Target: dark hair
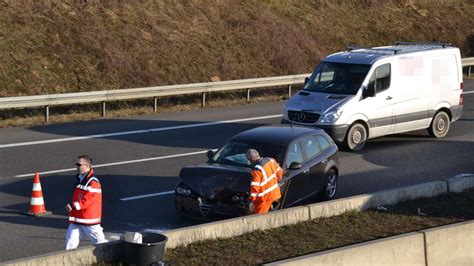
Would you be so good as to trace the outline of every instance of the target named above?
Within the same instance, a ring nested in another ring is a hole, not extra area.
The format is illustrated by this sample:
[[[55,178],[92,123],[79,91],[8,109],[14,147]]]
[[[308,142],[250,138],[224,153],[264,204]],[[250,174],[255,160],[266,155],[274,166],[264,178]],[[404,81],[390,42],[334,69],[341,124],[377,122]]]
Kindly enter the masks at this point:
[[[89,165],[92,165],[93,160],[92,159],[90,156],[86,155],[81,155],[77,157],[79,158],[77,159],[82,159],[86,161]]]

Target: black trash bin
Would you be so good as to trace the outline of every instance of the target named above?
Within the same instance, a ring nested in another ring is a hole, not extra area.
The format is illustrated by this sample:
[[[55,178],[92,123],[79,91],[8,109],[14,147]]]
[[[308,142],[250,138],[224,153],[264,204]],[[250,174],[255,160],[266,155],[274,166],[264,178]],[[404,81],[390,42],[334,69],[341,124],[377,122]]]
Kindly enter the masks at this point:
[[[135,232],[128,232],[121,235],[122,257],[122,262],[126,264],[133,265],[150,265],[154,264],[157,265],[161,261],[163,261],[165,248],[165,245],[167,241],[167,236],[158,233],[146,232],[137,232],[142,235],[142,243],[135,243],[134,238]]]

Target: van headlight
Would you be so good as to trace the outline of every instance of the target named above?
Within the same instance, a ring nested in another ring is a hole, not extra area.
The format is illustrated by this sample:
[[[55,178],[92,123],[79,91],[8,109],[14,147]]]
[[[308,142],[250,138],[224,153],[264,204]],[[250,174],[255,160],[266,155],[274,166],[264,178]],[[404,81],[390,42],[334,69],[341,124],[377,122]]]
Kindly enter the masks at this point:
[[[336,110],[334,110],[329,112],[324,115],[320,122],[323,123],[334,123],[341,115],[343,111],[340,109]]]

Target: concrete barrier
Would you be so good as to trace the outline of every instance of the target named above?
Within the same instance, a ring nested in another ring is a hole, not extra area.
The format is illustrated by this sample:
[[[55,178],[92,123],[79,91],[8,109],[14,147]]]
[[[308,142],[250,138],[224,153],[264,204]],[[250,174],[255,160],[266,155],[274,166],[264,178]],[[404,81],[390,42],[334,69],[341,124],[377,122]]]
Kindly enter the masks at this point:
[[[474,221],[469,221],[467,222],[461,223],[434,228],[421,231],[425,236],[426,253],[427,265],[432,266],[440,266],[449,265],[464,266],[462,265],[470,266],[474,265]]]
[[[226,238],[240,235],[257,230],[264,230],[305,221],[309,220],[309,214],[308,207],[304,206],[291,208],[262,215],[252,215],[215,222],[194,226],[167,231],[163,233],[168,237],[167,248],[171,248],[209,239]]]
[[[373,193],[360,195],[342,199],[308,205],[310,212],[310,218],[315,219],[319,217],[328,217],[342,214],[342,213],[353,210],[360,211],[384,205],[393,205],[400,202],[421,198],[434,197],[448,192],[446,181],[435,181],[427,183]]]
[[[461,191],[474,186],[473,177],[466,179],[438,181],[379,192],[319,203],[276,211],[263,215],[253,215],[188,227],[162,232],[168,237],[167,248],[173,248],[204,240],[237,236],[257,230],[264,230],[297,223],[321,217],[326,217],[338,215],[348,211],[355,210],[359,211],[383,205],[392,205],[404,201],[427,197],[434,197],[448,192],[448,183],[453,191]],[[84,264],[118,261],[120,241],[114,241],[104,244],[80,248],[72,251],[62,251],[13,261],[5,262],[9,265],[73,264],[77,263]]]
[[[446,180],[448,184],[448,188],[449,192],[454,193],[459,193],[470,188],[474,188],[474,175],[470,175],[464,174],[463,175],[459,175],[455,177]]]
[[[105,262],[115,262],[120,260],[120,241],[114,241],[94,246],[87,246],[78,248],[74,250],[64,251],[60,251],[31,257],[24,259],[13,260],[4,263],[4,265],[27,266],[59,265],[90,265]]]
[[[279,261],[264,265],[416,265],[425,266],[424,243],[423,234],[419,233],[409,233],[402,235],[396,236],[353,245],[298,257]]]

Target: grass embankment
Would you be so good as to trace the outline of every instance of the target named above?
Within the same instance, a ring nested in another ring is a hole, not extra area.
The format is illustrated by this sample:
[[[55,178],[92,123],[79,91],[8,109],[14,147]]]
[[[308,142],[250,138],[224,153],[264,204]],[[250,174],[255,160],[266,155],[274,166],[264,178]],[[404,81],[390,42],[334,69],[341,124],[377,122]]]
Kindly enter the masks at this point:
[[[313,0],[215,1],[198,0],[180,1],[30,1],[0,0],[0,97],[116,89],[237,79],[307,73],[327,54],[345,49],[346,45],[376,46],[390,44],[396,41],[447,41],[460,48],[464,56],[474,55],[474,2],[458,0],[428,1],[424,0],[398,0],[382,1],[368,0],[346,1]],[[117,106],[118,109],[138,107],[136,111],[125,111],[122,115],[151,113],[151,102],[139,101]],[[14,120],[4,125],[18,125],[22,116],[38,115],[41,123],[41,109],[25,114],[15,112],[0,112],[0,118]],[[59,122],[65,119],[53,115],[78,112],[69,108],[53,108],[51,122]],[[94,114],[79,115],[71,119],[98,118],[95,106],[80,109]],[[194,96],[182,103],[194,103],[200,101]],[[39,122],[25,121],[26,124]]]
[[[361,212],[352,212],[333,217],[316,219],[298,224],[264,231],[259,231],[227,239],[205,241],[166,251],[165,258],[173,265],[254,265],[306,254],[342,246],[391,236],[462,221],[474,219],[474,190],[472,189],[458,194],[447,194],[435,198],[421,199],[403,203],[393,206],[387,206],[387,211],[370,210]]]

